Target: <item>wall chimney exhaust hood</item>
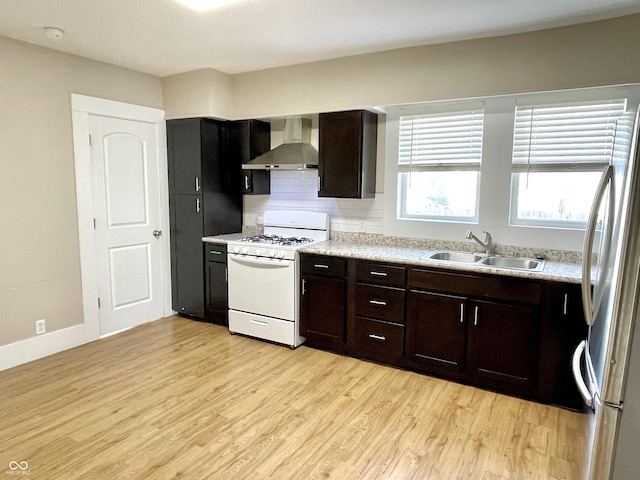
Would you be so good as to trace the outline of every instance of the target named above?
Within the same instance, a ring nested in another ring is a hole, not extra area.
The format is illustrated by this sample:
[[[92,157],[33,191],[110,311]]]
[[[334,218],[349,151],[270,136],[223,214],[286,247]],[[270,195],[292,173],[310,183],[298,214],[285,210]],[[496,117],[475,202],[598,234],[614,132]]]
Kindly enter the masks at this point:
[[[318,169],[318,151],[309,143],[310,137],[311,121],[307,119],[297,118],[286,118],[284,125],[284,143],[247,163],[242,165],[242,169],[254,169],[293,170],[314,169]]]

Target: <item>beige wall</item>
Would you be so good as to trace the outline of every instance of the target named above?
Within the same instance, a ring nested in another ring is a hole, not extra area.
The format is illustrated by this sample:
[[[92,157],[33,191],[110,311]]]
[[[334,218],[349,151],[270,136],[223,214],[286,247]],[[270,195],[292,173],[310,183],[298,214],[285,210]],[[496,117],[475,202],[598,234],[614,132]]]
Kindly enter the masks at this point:
[[[162,78],[165,111],[167,118],[187,118],[204,116],[225,119],[230,119],[234,116],[233,107],[232,77],[228,75],[213,69],[203,69]]]
[[[0,217],[0,346],[35,336],[35,320],[45,318],[48,332],[83,322],[79,262],[79,251],[74,176],[70,99],[71,92],[158,108],[162,108],[162,88],[160,79],[147,75],[65,54],[0,37]]]
[[[640,14],[616,19],[530,33],[437,45],[411,48],[241,74],[233,76],[234,118],[256,118],[417,102],[421,101],[528,92],[635,82],[640,82],[640,63],[637,59],[640,45]]]

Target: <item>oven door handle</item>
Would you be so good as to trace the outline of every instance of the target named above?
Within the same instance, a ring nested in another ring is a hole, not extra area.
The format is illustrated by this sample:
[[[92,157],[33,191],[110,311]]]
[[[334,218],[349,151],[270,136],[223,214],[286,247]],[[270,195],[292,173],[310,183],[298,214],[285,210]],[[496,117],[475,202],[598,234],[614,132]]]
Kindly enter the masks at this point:
[[[253,267],[276,268],[287,268],[292,266],[292,262],[287,260],[273,259],[260,257],[242,256],[237,256],[233,254],[229,254],[228,259],[230,262],[234,262],[246,266]]]

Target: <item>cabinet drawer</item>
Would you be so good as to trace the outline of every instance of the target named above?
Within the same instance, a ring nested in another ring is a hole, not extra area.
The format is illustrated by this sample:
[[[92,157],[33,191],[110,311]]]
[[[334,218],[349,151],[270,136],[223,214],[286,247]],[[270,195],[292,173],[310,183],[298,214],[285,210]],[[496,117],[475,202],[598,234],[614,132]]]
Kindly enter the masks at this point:
[[[334,277],[344,277],[346,269],[346,261],[343,259],[327,256],[303,255],[301,258],[301,269],[303,274],[312,275],[316,275]]]
[[[357,350],[370,353],[383,358],[399,358],[403,355],[404,333],[404,326],[392,324],[385,322],[358,317],[356,317],[355,322],[354,343]]]
[[[367,262],[358,262],[356,269],[356,277],[359,282],[377,283],[375,284],[403,287],[405,286],[406,273],[406,267]]]
[[[542,288],[539,282],[509,276],[495,277],[480,275],[451,273],[427,269],[413,268],[409,271],[408,279],[409,287],[413,290],[424,290],[462,295],[469,297],[484,298],[529,304],[537,304],[541,301]]]
[[[400,289],[381,286],[359,284],[356,285],[356,315],[378,319],[401,324],[405,324],[405,293],[404,289]]]
[[[226,263],[227,261],[226,255],[227,251],[226,245],[222,244],[205,243],[205,257],[206,261],[212,261],[217,262]]]

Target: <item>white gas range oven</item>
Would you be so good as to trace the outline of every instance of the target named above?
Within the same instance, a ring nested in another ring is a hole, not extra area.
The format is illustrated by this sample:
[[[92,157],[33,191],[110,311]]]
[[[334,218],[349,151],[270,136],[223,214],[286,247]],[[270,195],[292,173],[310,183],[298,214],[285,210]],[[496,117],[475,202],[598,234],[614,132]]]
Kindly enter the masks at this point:
[[[307,211],[283,210],[267,210],[264,215],[264,234],[228,242],[228,278],[229,332],[242,334],[286,345],[295,348],[306,340],[299,333],[300,273],[298,249],[312,243],[329,240],[329,218],[326,213]]]

